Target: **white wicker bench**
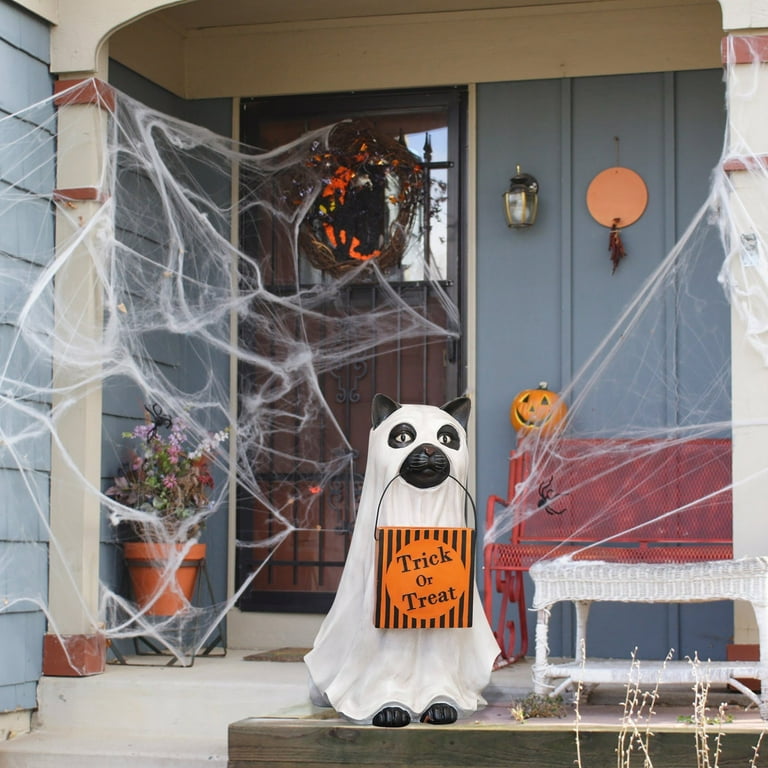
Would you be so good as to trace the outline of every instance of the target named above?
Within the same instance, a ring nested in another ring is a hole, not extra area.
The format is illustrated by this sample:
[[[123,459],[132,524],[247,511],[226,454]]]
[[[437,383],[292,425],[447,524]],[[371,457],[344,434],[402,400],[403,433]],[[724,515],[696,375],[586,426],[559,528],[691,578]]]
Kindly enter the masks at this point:
[[[698,682],[727,683],[746,695],[758,705],[763,719],[768,719],[768,557],[750,557],[741,559],[681,564],[628,564],[562,559],[538,562],[529,569],[535,588],[533,609],[537,611],[536,656],[533,670],[535,693],[555,695],[578,684],[631,683],[639,685],[672,684]],[[633,663],[631,659],[621,660],[589,660],[586,648],[586,630],[589,608],[593,601],[632,602],[702,602],[720,600],[741,600],[752,603],[759,631],[760,662],[698,660],[699,664],[683,661]],[[565,663],[551,663],[549,659],[548,626],[552,606],[561,601],[574,602],[576,610],[576,659]],[[761,680],[761,692],[759,696],[735,678],[755,678]]]

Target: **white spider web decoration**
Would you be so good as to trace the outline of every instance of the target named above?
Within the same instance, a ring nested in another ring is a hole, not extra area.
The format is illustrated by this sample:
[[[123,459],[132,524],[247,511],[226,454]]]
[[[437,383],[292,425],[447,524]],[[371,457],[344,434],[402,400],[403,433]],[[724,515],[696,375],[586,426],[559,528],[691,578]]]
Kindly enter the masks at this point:
[[[497,511],[493,528],[485,533],[485,543],[507,542],[514,525],[524,520],[531,538],[549,527],[558,541],[570,540],[569,548],[554,544],[544,557],[610,558],[610,546],[625,538],[650,545],[700,539],[731,543],[732,498],[735,487],[763,481],[768,468],[763,461],[758,469],[732,475],[731,437],[734,429],[762,425],[763,419],[735,422],[732,415],[731,324],[732,311],[744,328],[745,340],[765,366],[768,362],[766,313],[768,309],[768,268],[762,224],[768,202],[750,191],[765,180],[766,168],[750,145],[749,137],[735,134],[731,120],[720,160],[712,173],[709,194],[680,239],[654,270],[573,378],[559,393],[569,410],[557,431],[533,430],[518,437],[518,449],[530,455],[530,475],[517,486],[512,504]],[[729,87],[749,104],[756,96],[760,65],[756,54],[751,66],[729,68]],[[667,550],[670,559],[687,556]]]
[[[144,405],[159,404],[163,413],[182,421],[193,443],[229,427],[229,438],[210,451],[214,486],[208,507],[189,520],[190,527],[226,516],[231,492],[246,494],[270,512],[271,534],[257,541],[236,543],[270,552],[309,521],[292,519],[293,499],[275,500],[266,492],[259,473],[268,460],[312,475],[320,488],[351,469],[350,448],[318,386],[318,375],[374,353],[382,338],[397,338],[405,345],[455,337],[459,313],[426,264],[423,278],[433,282],[446,316],[440,325],[401,300],[378,269],[362,266],[386,299],[371,312],[326,312],[356,272],[336,280],[317,278],[309,290],[299,282],[303,267],[297,243],[299,227],[321,188],[320,177],[305,164],[313,149],[327,145],[330,128],[316,131],[278,150],[260,154],[209,131],[159,113],[117,92],[114,109],[104,111],[107,140],[100,201],[94,214],[81,220],[77,202],[55,196],[55,147],[72,139],[59,135],[53,98],[0,120],[0,290],[4,296],[0,312],[0,449],[6,508],[0,522],[23,555],[23,569],[9,548],[0,549],[0,574],[4,588],[0,612],[32,604],[49,616],[45,588],[49,546],[65,554],[50,532],[48,487],[50,443],[65,446],[57,427],[62,414],[75,406],[78,392],[52,384],[53,349],[66,342],[66,364],[84,386],[103,390],[105,417],[101,483],[87,490],[99,496],[104,512],[104,543],[111,544],[120,525],[147,519],[145,514],[120,504],[104,493],[127,454],[119,434],[143,419]],[[748,340],[768,363],[768,266],[759,222],[746,221],[722,164],[736,156],[762,178],[766,171],[740,137],[729,137],[730,153],[713,173],[711,193],[680,241],[658,267],[562,395],[570,406],[564,428],[572,437],[632,439],[643,453],[627,453],[627,464],[647,454],[651,444],[731,437],[729,313],[732,305],[743,320]],[[246,579],[231,598],[160,620],[141,611],[106,572],[98,612],[90,618],[111,639],[151,636],[158,646],[185,662],[209,642],[220,622],[250,582]],[[57,323],[53,292],[58,275],[85,251],[102,300],[103,319],[95,336],[74,335]],[[294,278],[280,294],[267,289],[260,259],[232,244],[233,216],[260,218],[270,224],[260,248],[278,248],[292,266]],[[249,386],[233,407],[233,379],[237,365],[249,369]],[[513,523],[511,514],[501,516],[485,541],[504,541]],[[71,237],[54,248],[53,213],[68,221]],[[534,435],[525,442],[535,462],[549,449],[548,440]],[[635,371],[632,386],[618,394],[612,387],[618,369]],[[658,343],[659,317],[664,312],[676,338]],[[543,476],[534,472],[520,495],[535,499]],[[331,446],[319,446],[314,424],[321,420]],[[692,358],[703,373],[691,381],[685,373]],[[74,482],[88,483],[66,452]],[[682,510],[671,498],[659,518]],[[311,489],[301,487],[306,509],[312,508]],[[269,344],[243,344],[244,332]],[[246,182],[233,200],[233,177]],[[755,237],[736,236],[735,222]],[[546,514],[535,502],[524,514]],[[622,493],[641,494],[640,488],[625,488]],[[21,217],[35,226],[16,227]],[[594,516],[612,514],[610,504]],[[730,493],[725,484],[714,495]]]
[[[105,492],[129,457],[128,447],[142,452],[142,437],[125,440],[120,435],[142,423],[146,409],[158,417],[160,436],[169,434],[165,416],[183,429],[190,447],[206,443],[214,485],[208,504],[185,519],[176,537],[186,542],[165,577],[168,581],[192,544],[185,539],[207,523],[225,532],[230,492],[248,497],[269,513],[269,535],[236,546],[260,548],[265,562],[287,536],[313,523],[295,516],[297,496],[311,509],[313,493],[344,473],[351,479],[352,452],[319,388],[318,375],[376,353],[383,339],[397,338],[403,346],[455,337],[459,314],[429,264],[416,265],[444,310],[440,324],[402,300],[373,261],[332,280],[315,271],[309,285],[301,281],[309,272],[296,244],[301,223],[323,186],[322,173],[306,160],[327,145],[332,125],[266,154],[146,107],[116,91],[100,111],[106,138],[104,170],[93,215],[84,216],[85,203],[54,194],[54,148],[77,140],[59,133],[53,98],[0,120],[0,164],[5,178],[0,191],[0,221],[32,220],[38,229],[7,227],[19,240],[2,244],[3,350],[0,442],[14,496],[32,502],[25,510],[13,510],[14,539],[28,542],[37,554],[37,579],[27,578],[12,562],[2,569],[6,600],[0,611],[31,602],[45,612],[57,632],[43,588],[48,546],[62,551],[50,530],[47,491],[47,458],[51,441],[59,446],[71,477],[98,496],[104,512],[101,604],[91,623],[112,639],[144,637],[183,662],[207,646],[224,616],[257,574],[252,572],[231,598],[162,618],[138,607],[120,586],[114,541],[135,523],[151,528],[155,541],[165,534],[150,512],[124,505]],[[85,478],[57,430],[61,417],[77,408],[80,396],[101,389],[104,410],[102,476],[99,488]],[[79,318],[79,306],[54,307],[55,282],[62,273],[76,274],[75,259],[84,264],[82,289],[100,297],[104,315],[91,335],[63,323],[61,318]],[[338,295],[364,271],[366,280],[381,287],[376,311],[338,310]],[[267,464],[314,477],[312,489],[297,485],[291,498],[273,498],[259,474]],[[289,276],[277,293],[265,285],[262,256],[277,250]],[[233,216],[253,220],[259,243],[246,252],[232,245]],[[52,384],[53,349],[59,349],[69,378],[63,389]],[[72,235],[53,248],[53,212]],[[247,371],[247,387],[233,396],[237,368]],[[242,194],[232,200],[233,179],[240,179]],[[323,423],[322,446],[314,425]],[[406,247],[406,258],[413,261],[415,249]],[[92,274],[96,286],[84,285]]]

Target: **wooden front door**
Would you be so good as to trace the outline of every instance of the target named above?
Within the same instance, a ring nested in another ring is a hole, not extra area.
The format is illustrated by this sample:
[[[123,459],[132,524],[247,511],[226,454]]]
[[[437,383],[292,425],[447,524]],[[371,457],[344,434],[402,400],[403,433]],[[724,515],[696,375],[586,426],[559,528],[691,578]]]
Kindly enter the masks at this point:
[[[297,267],[262,221],[241,218],[241,248],[258,263],[260,273],[270,294],[295,297],[297,290],[324,297],[301,322],[301,332],[326,346],[338,316],[382,317],[381,334],[359,354],[355,352],[359,340],[352,331],[333,338],[344,364],[316,369],[316,385],[328,406],[325,413],[298,428],[291,418],[314,393],[312,381],[285,394],[274,423],[269,430],[269,451],[255,452],[252,459],[258,492],[240,491],[238,501],[237,587],[248,583],[237,605],[244,610],[323,612],[329,609],[345,562],[365,467],[372,397],[379,391],[401,401],[441,405],[464,390],[461,312],[464,298],[462,261],[463,241],[461,217],[465,92],[454,88],[426,92],[374,93],[244,101],[241,118],[243,143],[264,149],[283,146],[310,130],[344,119],[364,117],[377,131],[405,139],[410,151],[429,163],[430,195],[420,214],[415,245],[410,248],[402,269],[394,270],[385,281],[349,281],[330,291],[317,290],[337,279],[301,261]],[[244,319],[239,328],[240,345],[264,355],[278,355],[275,338],[264,331],[264,324]],[[411,313],[417,313],[449,333],[419,337],[397,331]],[[246,364],[238,372],[241,399],[265,384]],[[278,319],[271,305],[272,320],[284,330],[292,323],[290,307]],[[424,267],[425,257],[436,266],[437,278]],[[321,463],[324,468],[339,466],[331,475],[317,471]],[[296,529],[282,539],[286,521]]]

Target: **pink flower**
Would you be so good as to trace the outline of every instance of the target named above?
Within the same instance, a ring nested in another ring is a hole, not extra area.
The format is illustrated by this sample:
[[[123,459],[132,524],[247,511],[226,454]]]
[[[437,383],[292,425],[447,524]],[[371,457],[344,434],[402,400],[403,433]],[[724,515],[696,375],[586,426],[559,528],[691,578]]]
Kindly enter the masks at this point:
[[[168,449],[168,456],[170,463],[174,465],[178,464],[180,456],[182,452],[181,447],[175,444],[169,444]]]
[[[146,439],[150,433],[154,428],[154,424],[142,424],[135,426],[132,434],[133,436],[142,439]]]
[[[230,435],[227,429],[203,438],[195,445],[185,447],[187,439],[183,425],[179,420],[171,424],[170,419],[161,419],[161,409],[152,407],[150,416],[155,415],[158,420],[136,426],[131,432],[124,432],[123,437],[141,440],[141,444],[130,452],[126,466],[115,479],[115,484],[105,492],[120,503],[155,515],[170,537],[196,535],[202,526],[200,522],[192,529],[184,522],[192,510],[204,508],[209,502],[208,489],[213,488],[214,482],[208,468],[208,453],[214,451]],[[140,536],[157,536],[156,532],[150,531],[138,521],[135,526]]]

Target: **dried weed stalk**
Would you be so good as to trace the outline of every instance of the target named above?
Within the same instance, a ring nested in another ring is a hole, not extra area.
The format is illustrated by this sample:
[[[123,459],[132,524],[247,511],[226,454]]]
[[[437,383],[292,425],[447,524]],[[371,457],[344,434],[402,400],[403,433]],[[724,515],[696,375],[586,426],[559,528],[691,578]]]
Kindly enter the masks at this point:
[[[667,664],[673,657],[675,650],[670,650],[662,665],[654,688],[650,691],[643,691],[639,683],[639,662],[636,648],[632,654],[628,683],[625,687],[622,716],[616,751],[617,757],[617,768],[632,768],[633,755],[642,759],[642,768],[653,768],[650,752],[652,739],[651,720],[656,713],[655,706],[658,700],[660,683]],[[695,727],[695,747],[697,768],[720,768],[724,736],[723,726],[734,718],[727,712],[727,703],[720,703],[716,716],[711,716],[707,704],[710,687],[706,666],[696,657],[687,660],[693,666],[694,687],[693,715],[685,719]],[[579,706],[583,684],[579,682],[577,691],[575,729],[577,768],[589,768],[583,765],[580,744],[580,729],[581,717]],[[758,736],[748,768],[756,768],[765,729]],[[717,730],[712,732],[713,725]]]

